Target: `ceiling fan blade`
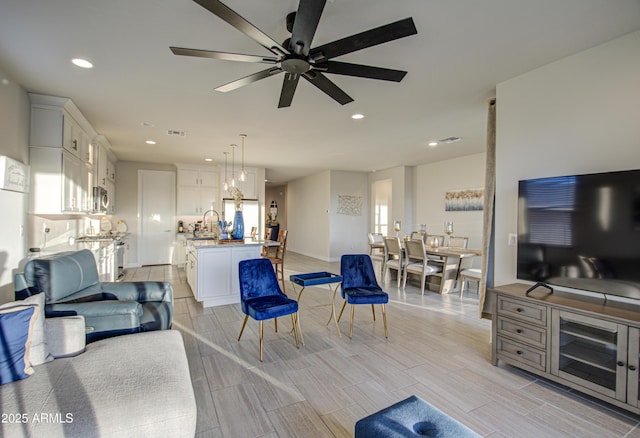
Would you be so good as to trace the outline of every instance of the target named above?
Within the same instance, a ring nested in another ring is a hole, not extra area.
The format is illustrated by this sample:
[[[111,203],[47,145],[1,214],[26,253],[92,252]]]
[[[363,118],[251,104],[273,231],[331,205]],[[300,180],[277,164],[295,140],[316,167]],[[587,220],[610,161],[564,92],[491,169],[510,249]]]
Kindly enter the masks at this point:
[[[352,98],[320,72],[311,70],[302,76],[319,89],[328,95],[342,105],[352,102]]]
[[[308,55],[319,21],[327,0],[301,0],[296,14],[290,42],[290,50],[299,55]]]
[[[379,27],[332,42],[312,49],[310,52],[310,58],[318,62],[363,49],[412,35],[417,34],[417,30],[411,17]]]
[[[274,67],[272,68],[266,69],[234,81],[227,83],[216,88],[215,87],[215,91],[224,92],[228,92],[236,89],[250,84],[258,81],[265,78],[270,77],[283,71],[283,70],[278,67]]]
[[[197,57],[232,61],[245,62],[260,63],[275,64],[278,62],[278,58],[272,57],[264,57],[260,56],[222,52],[186,48],[176,47],[170,47],[171,51],[176,55]]]
[[[288,107],[291,105],[292,101],[299,79],[300,75],[296,74],[286,73],[283,83],[282,89],[278,106],[278,108]]]
[[[274,40],[223,3],[217,0],[193,0],[198,4],[220,18],[264,47],[268,50],[277,55],[284,54],[289,54],[288,50]]]
[[[333,61],[327,61],[316,65],[313,68],[317,68],[325,73],[329,73],[366,78],[390,81],[399,82],[404,78],[407,72],[403,71],[370,66]]]

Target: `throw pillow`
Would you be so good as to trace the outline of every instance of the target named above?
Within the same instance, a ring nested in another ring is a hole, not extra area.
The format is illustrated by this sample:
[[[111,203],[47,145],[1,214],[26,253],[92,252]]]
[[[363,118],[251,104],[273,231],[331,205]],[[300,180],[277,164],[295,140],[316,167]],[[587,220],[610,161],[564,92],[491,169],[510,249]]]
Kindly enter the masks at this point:
[[[39,293],[16,303],[27,305],[37,305],[39,309],[35,323],[31,344],[29,357],[32,366],[39,365],[53,360],[54,358],[50,353],[47,345],[44,331],[45,331],[45,293]]]
[[[26,378],[33,373],[29,359],[29,352],[32,333],[39,308],[33,305],[28,306],[11,303],[12,305],[5,305],[0,308],[0,336],[2,344],[0,351],[0,384],[3,384]]]

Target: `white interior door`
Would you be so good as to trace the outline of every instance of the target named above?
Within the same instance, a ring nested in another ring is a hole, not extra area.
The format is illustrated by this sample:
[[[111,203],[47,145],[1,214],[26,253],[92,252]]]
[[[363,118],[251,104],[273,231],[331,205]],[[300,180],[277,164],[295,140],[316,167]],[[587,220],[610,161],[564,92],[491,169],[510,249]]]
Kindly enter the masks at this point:
[[[138,170],[139,226],[139,245],[138,250],[140,265],[147,265],[170,264],[172,259],[173,244],[175,235],[175,192],[176,188],[175,177],[175,172],[148,170]]]

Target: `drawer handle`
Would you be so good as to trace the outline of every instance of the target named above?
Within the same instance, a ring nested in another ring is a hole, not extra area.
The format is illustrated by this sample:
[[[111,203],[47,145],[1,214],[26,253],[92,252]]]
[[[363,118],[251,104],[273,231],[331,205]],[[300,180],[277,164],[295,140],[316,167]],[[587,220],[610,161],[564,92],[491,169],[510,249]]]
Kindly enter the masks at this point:
[[[515,352],[519,355],[523,355],[524,353],[523,351],[519,350],[518,350]]]
[[[632,365],[629,365],[628,369],[632,371],[636,371],[637,367],[636,369],[636,366]]]
[[[523,331],[522,329],[518,329],[517,328],[516,333],[520,334],[524,332]]]
[[[519,312],[519,313],[524,311],[524,309],[522,308],[516,308],[516,311]]]
[[[619,361],[616,363],[618,364],[616,365],[621,367],[625,365],[625,363],[621,361]]]

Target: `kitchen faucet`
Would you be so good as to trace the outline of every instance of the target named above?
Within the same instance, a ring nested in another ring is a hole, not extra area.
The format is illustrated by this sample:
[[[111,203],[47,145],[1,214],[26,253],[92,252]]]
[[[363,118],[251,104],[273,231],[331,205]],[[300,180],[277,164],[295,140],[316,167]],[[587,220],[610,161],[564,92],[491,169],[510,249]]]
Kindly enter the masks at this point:
[[[202,218],[203,226],[203,230],[205,229],[207,224],[206,219],[207,214],[210,213],[215,213],[217,217],[216,224],[219,222],[220,218],[219,214],[216,210],[212,209],[205,211],[205,213],[203,215],[203,220]],[[213,230],[213,225],[211,230],[212,232]]]

